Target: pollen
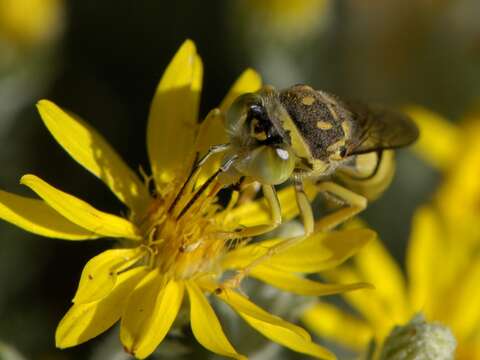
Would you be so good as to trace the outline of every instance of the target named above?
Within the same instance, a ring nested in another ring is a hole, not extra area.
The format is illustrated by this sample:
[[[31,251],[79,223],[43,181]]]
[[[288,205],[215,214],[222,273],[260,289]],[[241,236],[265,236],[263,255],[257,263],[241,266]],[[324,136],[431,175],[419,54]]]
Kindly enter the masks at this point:
[[[302,98],[302,104],[307,105],[305,106],[310,106],[315,103],[315,98],[312,96],[306,96]]]
[[[175,186],[172,190],[151,201],[150,209],[142,222],[142,226],[144,246],[148,249],[149,257],[147,261],[150,266],[158,268],[162,274],[168,278],[179,280],[185,280],[197,276],[216,272],[218,262],[227,250],[225,239],[219,235],[221,231],[221,225],[215,217],[219,206],[216,201],[216,191],[207,191],[200,195],[191,206],[187,205],[195,195],[194,189],[186,190],[182,193],[179,186]],[[182,195],[177,198],[178,193]],[[183,211],[187,206],[188,210]]]

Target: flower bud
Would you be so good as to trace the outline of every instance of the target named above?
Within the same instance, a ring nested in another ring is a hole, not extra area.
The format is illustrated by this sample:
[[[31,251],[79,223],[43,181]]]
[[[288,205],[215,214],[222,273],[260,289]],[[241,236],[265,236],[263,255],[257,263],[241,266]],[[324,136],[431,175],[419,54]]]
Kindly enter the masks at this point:
[[[416,314],[408,324],[401,326],[396,326],[391,332],[384,342],[382,351],[380,356],[380,360],[408,360],[412,359],[419,360],[453,360],[456,346],[456,341],[450,329],[438,323],[427,323],[422,314]]]

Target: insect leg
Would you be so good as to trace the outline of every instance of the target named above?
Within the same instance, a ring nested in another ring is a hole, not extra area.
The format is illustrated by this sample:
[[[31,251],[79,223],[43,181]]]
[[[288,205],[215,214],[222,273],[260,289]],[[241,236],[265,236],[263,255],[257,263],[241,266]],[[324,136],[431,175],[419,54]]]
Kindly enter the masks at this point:
[[[260,189],[261,185],[257,182],[246,183],[245,181],[241,181],[239,186],[240,188],[240,196],[238,200],[237,205],[239,206],[248,202],[253,201],[253,200]]]
[[[305,235],[306,236],[310,235],[314,230],[314,218],[310,202],[304,190],[303,181],[299,178],[295,178],[295,189],[296,199],[297,205],[299,209],[304,227]]]
[[[211,146],[205,155],[200,159],[196,165],[196,169],[202,166],[211,156],[217,153],[223,152],[227,150],[229,148],[230,144],[226,143],[228,144],[220,144]]]
[[[170,206],[168,210],[169,213],[173,212],[179,200],[183,194],[187,186],[200,169],[203,164],[213,155],[227,150],[230,144],[220,144],[218,145],[211,146],[207,152],[200,160],[196,161],[189,174],[186,180],[183,184]],[[198,152],[197,155],[198,157]]]
[[[235,232],[223,233],[219,233],[226,238],[244,238],[256,236],[261,235],[273,230],[281,224],[282,220],[281,213],[281,209],[277,194],[274,187],[271,185],[262,185],[263,194],[269,204],[272,218],[271,223],[267,224],[263,224],[247,227]]]
[[[230,288],[235,288],[239,286],[244,277],[245,277],[258,265],[266,261],[273,256],[280,253],[293,246],[301,242],[309,236],[314,230],[314,219],[312,210],[307,196],[304,191],[303,184],[300,178],[295,178],[295,186],[296,200],[304,225],[304,229],[305,233],[303,235],[294,237],[288,238],[277,244],[269,248],[265,254],[257,258],[245,267],[237,271],[237,273],[231,278],[227,280],[219,287],[218,291],[225,287]],[[280,208],[278,198],[275,199],[278,204],[279,217],[280,215]]]
[[[367,207],[367,200],[365,197],[355,193],[333,182],[322,182],[317,185],[318,192],[327,192],[338,198],[348,206],[346,206],[328,215],[323,217],[316,222],[314,228],[315,231],[325,231],[333,228],[358,214]]]

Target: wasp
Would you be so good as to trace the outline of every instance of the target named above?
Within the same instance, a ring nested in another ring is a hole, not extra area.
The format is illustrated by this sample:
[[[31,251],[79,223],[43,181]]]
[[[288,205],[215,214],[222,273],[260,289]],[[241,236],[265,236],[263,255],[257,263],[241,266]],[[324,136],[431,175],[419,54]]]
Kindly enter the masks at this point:
[[[420,134],[416,126],[406,115],[380,107],[359,103],[342,101],[338,97],[323,91],[316,90],[306,85],[296,85],[279,91],[271,86],[265,86],[256,92],[242,95],[233,102],[225,116],[225,129],[229,139],[229,143],[213,146],[197,164],[197,168],[202,166],[212,154],[225,152],[223,163],[218,171],[205,183],[204,188],[216,177],[225,186],[241,182],[258,182],[271,209],[271,223],[241,229],[233,236],[242,237],[251,237],[273,230],[282,223],[281,207],[274,187],[290,180],[294,185],[297,203],[304,226],[304,235],[284,240],[237,274],[233,279],[235,286],[256,265],[276,253],[301,241],[317,230],[328,230],[340,224],[365,209],[368,201],[376,198],[388,187],[394,172],[393,150],[413,143]],[[305,183],[313,180],[319,191],[326,193],[346,205],[315,222],[309,199],[305,191]]]

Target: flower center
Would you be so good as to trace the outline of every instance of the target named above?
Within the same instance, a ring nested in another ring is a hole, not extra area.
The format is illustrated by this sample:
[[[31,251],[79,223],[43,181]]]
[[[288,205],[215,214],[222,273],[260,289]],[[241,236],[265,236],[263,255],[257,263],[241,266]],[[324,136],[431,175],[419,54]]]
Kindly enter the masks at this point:
[[[149,209],[140,227],[144,235],[143,243],[149,251],[149,264],[160,269],[161,273],[165,276],[177,279],[187,279],[203,275],[219,273],[219,260],[226,250],[225,241],[218,235],[221,230],[221,225],[215,216],[220,208],[216,201],[217,190],[207,190],[198,195],[192,188],[185,189],[179,197],[180,186],[172,186],[172,190],[166,191],[161,195],[152,198]]]

